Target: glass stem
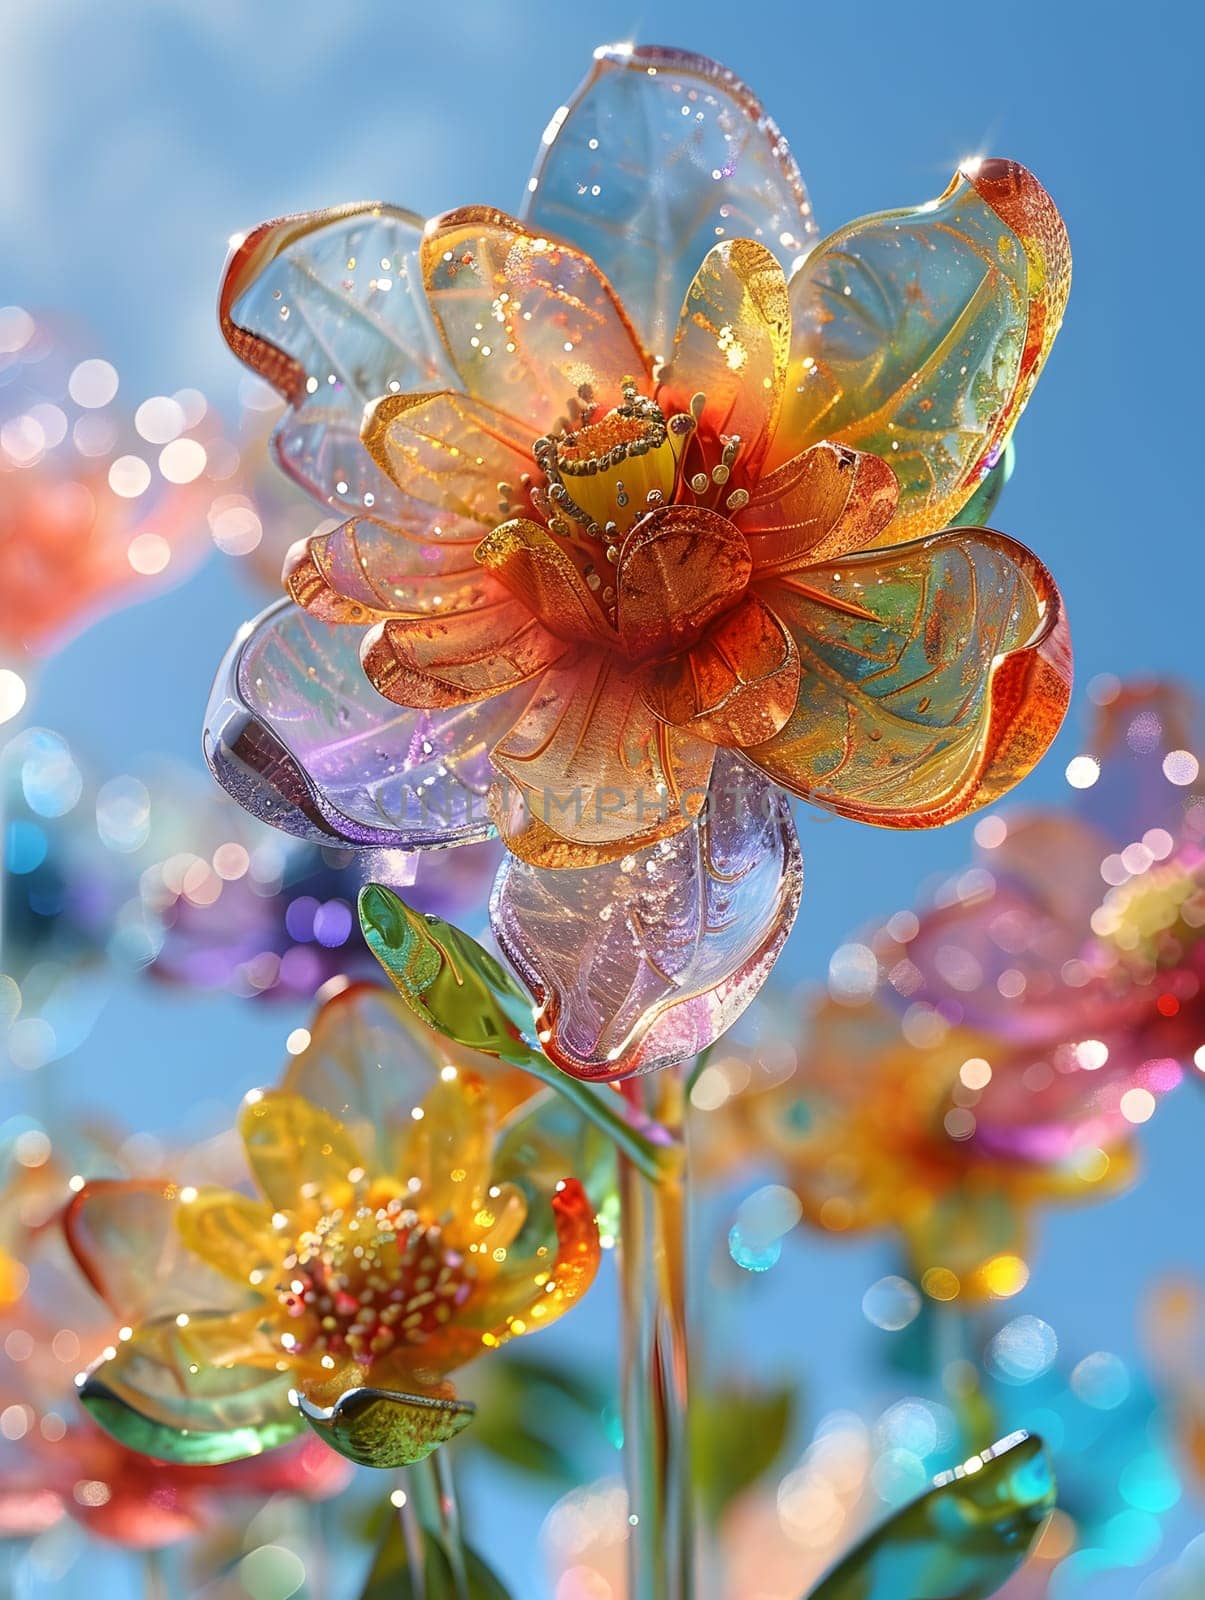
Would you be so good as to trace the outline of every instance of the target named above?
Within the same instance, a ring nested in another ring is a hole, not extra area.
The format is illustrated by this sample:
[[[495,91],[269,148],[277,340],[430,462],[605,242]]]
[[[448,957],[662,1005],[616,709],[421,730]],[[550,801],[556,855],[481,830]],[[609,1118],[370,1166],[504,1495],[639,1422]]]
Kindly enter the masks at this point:
[[[436,1543],[445,1557],[452,1588],[447,1593],[456,1600],[471,1600],[457,1497],[448,1451],[441,1447],[424,1460],[405,1470],[404,1479],[407,1498],[400,1511],[404,1536],[412,1565],[424,1584],[429,1567],[425,1557],[428,1543]]]
[[[170,1590],[168,1582],[167,1559],[163,1550],[152,1549],[145,1552],[143,1559],[143,1592],[146,1600],[170,1600]]]
[[[675,1138],[679,1161],[664,1164],[659,1179],[653,1180],[622,1153],[619,1164],[621,1223],[618,1257],[622,1327],[622,1385],[625,1473],[629,1501],[628,1600],[694,1600],[694,1521],[692,1468],[688,1432],[688,1367],[686,1287],[687,1175],[684,1133],[685,1081],[681,1072],[671,1069],[626,1083],[624,1094]]]

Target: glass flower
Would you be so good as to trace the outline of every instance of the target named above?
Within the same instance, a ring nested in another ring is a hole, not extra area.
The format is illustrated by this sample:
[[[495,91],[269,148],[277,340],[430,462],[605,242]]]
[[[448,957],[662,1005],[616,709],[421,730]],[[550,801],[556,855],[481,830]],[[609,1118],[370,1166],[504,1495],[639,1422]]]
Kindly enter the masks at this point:
[[[984,1052],[993,1070],[976,1106],[978,1137],[1001,1152],[1039,1160],[1118,1137],[1153,1114],[1157,1096],[1178,1085],[1204,1040],[1205,937],[1205,791],[1200,780],[1201,739],[1194,699],[1172,683],[1152,681],[1104,686],[1104,700],[1082,753],[1068,764],[1075,797],[1071,805],[1015,817],[989,816],[978,827],[975,863],[942,888],[929,908],[893,918],[860,949],[881,976],[880,993],[921,1025],[968,1027],[994,1041]],[[1000,1048],[1032,1069],[1003,1075],[995,1070]]]
[[[106,1433],[78,1409],[74,1392],[74,1373],[124,1337],[117,1317],[93,1295],[67,1252],[54,1221],[70,1191],[50,1140],[37,1128],[28,1128],[16,1138],[13,1171],[0,1195],[0,1413],[0,1537],[32,1537],[69,1515],[98,1537],[139,1549],[158,1548],[212,1529],[226,1519],[246,1519],[249,1499],[284,1493],[316,1498],[336,1493],[347,1481],[347,1465],[312,1437],[271,1456],[221,1467],[191,1466],[149,1459]]]
[[[1001,1052],[999,1042],[964,1029],[942,1029],[921,1040],[889,1008],[873,1002],[852,1006],[822,996],[803,1012],[779,998],[777,1033],[784,1039],[795,1033],[794,1063],[784,1068],[783,1051],[776,1052],[770,1086],[745,1072],[749,1087],[729,1100],[723,1116],[743,1125],[746,1146],[771,1155],[797,1194],[808,1222],[834,1233],[889,1229],[901,1236],[916,1278],[931,1298],[977,1300],[1015,1295],[1027,1282],[1032,1213],[1044,1206],[1107,1197],[1131,1181],[1135,1161],[1128,1141],[1083,1145],[1060,1158],[1028,1159],[999,1149],[985,1087],[998,1076],[1010,1085],[1035,1067],[1033,1052]],[[736,1069],[722,1057],[706,1069],[724,1075]]]
[[[77,340],[16,306],[0,310],[0,652],[7,658],[43,654],[96,614],[186,572],[206,550],[206,515],[219,484],[237,468],[237,457],[202,395],[194,389],[152,398],[128,413],[114,403],[120,379],[110,363],[82,356]]]
[[[80,1395],[92,1415],[122,1442],[168,1461],[210,1463],[251,1456],[311,1428],[350,1459],[382,1467],[414,1462],[468,1425],[474,1408],[456,1396],[447,1376],[479,1353],[555,1321],[586,1292],[600,1257],[594,1208],[571,1168],[584,1151],[582,1132],[564,1135],[560,1105],[519,1074],[499,1075],[468,1052],[433,1054],[432,1035],[418,1036],[401,1000],[377,988],[354,985],[324,1006],[313,1022],[310,1045],[291,1063],[278,1087],[248,1094],[238,1120],[254,1193],[157,1181],[89,1184],[75,1198],[65,1220],[68,1242],[93,1284],[133,1330],[83,1381]]]
[[[937,202],[859,220],[819,243],[799,174],[778,131],[731,72],[679,51],[605,47],[580,93],[550,124],[520,219],[474,206],[426,222],[388,205],[350,206],[264,225],[236,243],[220,299],[229,344],[289,402],[275,445],[285,470],[348,521],[298,544],[285,563],[286,602],[242,630],[219,676],[205,735],[212,768],[242,804],[291,832],[415,848],[455,844],[498,828],[509,849],[491,905],[496,938],[552,1018],[549,1052],[565,1069],[599,1077],[640,1069],[643,1033],[685,1003],[727,1025],[768,973],[798,904],[799,848],[781,790],[865,821],[902,828],[938,825],[990,801],[1029,771],[1059,727],[1071,672],[1065,618],[1051,577],[1031,553],[997,532],[949,526],[995,468],[1061,321],[1070,275],[1066,233],[1053,203],[1028,171],[1004,160],[965,166]],[[623,993],[642,996],[615,1043],[587,1015]],[[709,1043],[687,1016],[675,1059]],[[731,891],[758,862],[762,879],[742,900]],[[664,981],[657,932],[674,948]]]

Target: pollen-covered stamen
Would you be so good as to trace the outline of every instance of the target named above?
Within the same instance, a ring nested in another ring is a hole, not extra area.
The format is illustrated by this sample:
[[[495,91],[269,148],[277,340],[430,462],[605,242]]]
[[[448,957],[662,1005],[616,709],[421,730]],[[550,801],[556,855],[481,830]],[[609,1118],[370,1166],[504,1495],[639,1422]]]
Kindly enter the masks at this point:
[[[364,1205],[330,1213],[300,1237],[284,1264],[284,1275],[277,1287],[277,1298],[293,1324],[280,1338],[287,1353],[351,1361],[367,1366],[399,1345],[421,1345],[447,1323],[472,1292],[475,1267],[447,1245],[439,1224],[427,1224],[403,1200],[393,1199],[382,1207]]]
[[[703,432],[697,432],[692,464],[695,469],[687,474],[686,485],[696,499],[710,509],[736,512],[748,504],[750,497],[746,489],[738,487],[724,493],[743,443],[740,435],[709,436],[718,446],[718,460],[707,463],[709,437]],[[692,396],[690,421],[694,430],[698,430],[706,408],[706,395],[699,391]]]
[[[621,537],[641,515],[659,505],[673,502],[678,458],[694,426],[691,417],[667,419],[653,400],[639,394],[634,383],[628,379],[623,386],[623,403],[596,420],[586,420],[564,432],[537,439],[532,452],[547,481],[546,504],[549,523],[554,532],[570,533],[569,523],[576,523],[588,536],[610,542],[613,535]]]

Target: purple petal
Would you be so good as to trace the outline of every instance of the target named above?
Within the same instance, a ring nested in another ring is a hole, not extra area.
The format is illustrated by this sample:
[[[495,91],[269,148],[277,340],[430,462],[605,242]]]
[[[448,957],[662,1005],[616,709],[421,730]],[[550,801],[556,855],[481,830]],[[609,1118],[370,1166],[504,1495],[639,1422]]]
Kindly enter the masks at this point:
[[[319,622],[288,601],[278,602],[239,632],[218,673],[206,717],[204,754],[220,784],[250,813],[290,834],[322,842],[407,849],[435,848],[487,839],[493,832],[484,799],[492,777],[488,751],[522,709],[524,689],[465,707],[435,712],[400,709],[378,695],[361,672],[358,650],[365,629]]]
[[[492,928],[503,951],[537,1000],[541,1042],[550,1058],[574,1076],[596,1079],[624,1077],[686,1060],[710,1044],[732,1024],[765,981],[790,931],[802,891],[802,861],[787,798],[731,752],[721,752],[716,761],[705,812],[689,830],[609,864],[582,870],[541,870],[511,857],[502,864],[491,903]]]

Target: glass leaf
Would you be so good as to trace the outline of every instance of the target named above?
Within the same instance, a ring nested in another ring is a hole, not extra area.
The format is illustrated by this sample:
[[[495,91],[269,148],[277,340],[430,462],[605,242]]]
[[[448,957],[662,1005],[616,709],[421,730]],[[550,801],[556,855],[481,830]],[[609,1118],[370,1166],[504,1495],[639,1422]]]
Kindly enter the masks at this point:
[[[1024,1561],[1055,1504],[1055,1487],[1050,1460],[1040,1438],[1020,1432],[1002,1440],[952,1472],[942,1475],[928,1492],[898,1511],[852,1551],[809,1595],[810,1600],[980,1600],[995,1595]]]
[[[469,1426],[476,1412],[471,1403],[443,1397],[406,1394],[367,1387],[346,1390],[331,1407],[319,1407],[298,1392],[293,1399],[301,1416],[329,1446],[356,1463],[376,1468],[396,1468],[415,1464]]]

